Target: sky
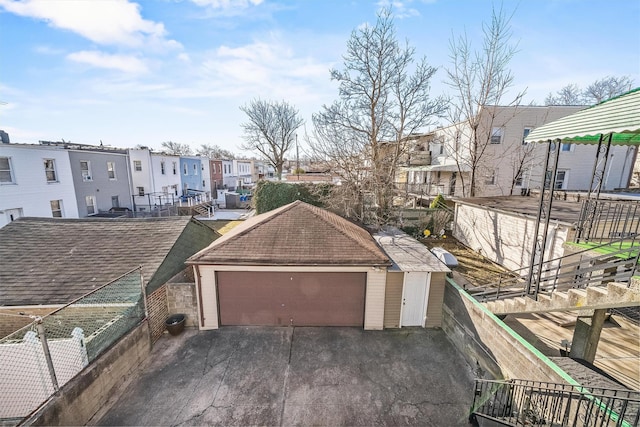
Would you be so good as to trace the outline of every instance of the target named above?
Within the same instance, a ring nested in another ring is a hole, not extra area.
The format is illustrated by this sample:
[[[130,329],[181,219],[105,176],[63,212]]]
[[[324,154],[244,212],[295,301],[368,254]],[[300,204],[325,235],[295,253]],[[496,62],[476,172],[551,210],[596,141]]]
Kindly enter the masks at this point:
[[[338,85],[330,80],[330,68],[340,69],[350,33],[364,24],[374,24],[380,8],[391,6],[399,39],[408,41],[416,50],[416,57],[426,56],[430,65],[440,68],[432,80],[431,95],[452,94],[445,82],[445,68],[450,67],[449,40],[466,33],[479,49],[483,22],[490,22],[492,5],[512,13],[512,39],[519,49],[509,65],[515,77],[513,92],[526,90],[525,101],[542,104],[546,95],[572,83],[585,87],[605,76],[628,76],[640,87],[640,2],[636,0],[488,0],[405,0],[359,1],[331,0],[0,0],[0,128],[9,133],[12,143],[34,143],[44,140],[128,147],[139,145],[160,149],[163,140],[189,144],[195,150],[202,144],[214,144],[239,153],[245,114],[239,109],[254,99],[285,101],[298,108],[308,131],[312,128],[311,115],[338,98]]]

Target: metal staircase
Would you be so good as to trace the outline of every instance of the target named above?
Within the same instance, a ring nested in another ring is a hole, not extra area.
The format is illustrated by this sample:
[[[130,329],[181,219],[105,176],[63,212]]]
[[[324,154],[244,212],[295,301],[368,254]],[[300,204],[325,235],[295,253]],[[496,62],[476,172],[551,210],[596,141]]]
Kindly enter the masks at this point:
[[[475,426],[503,425],[508,426],[618,426],[625,427],[638,426],[640,421],[640,392],[636,391],[585,387],[562,384],[514,379],[510,380],[490,380],[476,379],[475,384],[474,400],[468,421]]]

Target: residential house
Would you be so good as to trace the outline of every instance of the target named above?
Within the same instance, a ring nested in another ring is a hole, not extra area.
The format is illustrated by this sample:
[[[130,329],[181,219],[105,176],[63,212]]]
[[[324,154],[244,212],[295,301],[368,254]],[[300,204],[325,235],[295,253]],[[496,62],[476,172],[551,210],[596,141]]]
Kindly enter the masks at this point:
[[[80,145],[74,146],[66,145],[69,157],[76,195],[77,208],[80,217],[85,217],[108,211],[114,208],[127,208],[133,211],[133,206],[130,169],[126,150],[103,149],[99,147]]]
[[[222,160],[222,165],[223,185],[225,189],[235,190],[237,183],[237,174],[234,169],[234,160]]]
[[[16,219],[24,216],[64,218],[78,218],[79,214],[68,151],[58,148],[35,145],[1,143],[0,148],[0,228]]]
[[[217,190],[222,189],[224,185],[223,178],[223,160],[209,159],[210,183],[211,192],[216,198]]]
[[[266,165],[263,161],[253,159],[250,160],[251,164],[251,173],[252,177],[251,178],[253,183],[257,183],[260,180],[266,178],[266,174],[267,170]]]
[[[172,204],[178,200],[181,193],[182,183],[180,171],[180,157],[163,153],[150,153],[150,157],[153,182],[153,190],[152,188],[154,203],[161,205]]]
[[[204,194],[203,186],[202,163],[201,158],[194,156],[180,156],[180,171],[182,190],[182,196],[184,197]]]
[[[133,192],[132,197],[135,211],[143,212],[152,210],[155,202],[151,197],[155,190],[152,165],[150,151],[147,147],[131,149],[128,150],[131,171]]]
[[[252,176],[252,160],[233,160],[233,170],[236,180],[235,189],[241,189],[246,187],[250,187],[253,183]]]
[[[482,109],[479,129],[480,141],[488,141],[486,145],[477,147],[478,152],[483,151],[480,161],[475,162],[475,196],[494,196],[526,193],[529,189],[538,189],[542,186],[543,166],[546,150],[546,144],[525,144],[524,139],[531,130],[546,123],[571,114],[584,108],[577,106],[490,106]],[[401,174],[406,174],[406,189],[411,193],[433,196],[439,194],[462,197],[470,194],[470,178],[474,163],[471,156],[472,144],[469,126],[465,123],[459,123],[443,128],[439,128],[424,137],[429,143],[429,156],[423,148],[423,159],[430,157],[430,165],[411,164],[401,169]],[[583,190],[589,187],[595,156],[595,146],[561,144],[556,188],[567,190]],[[635,157],[635,148],[615,147],[611,151],[610,171],[604,184],[604,190],[627,186]]]
[[[215,199],[216,193],[213,189],[212,185],[210,178],[211,174],[210,169],[210,163],[208,157],[201,157],[201,170],[202,190],[207,197],[213,196]]]

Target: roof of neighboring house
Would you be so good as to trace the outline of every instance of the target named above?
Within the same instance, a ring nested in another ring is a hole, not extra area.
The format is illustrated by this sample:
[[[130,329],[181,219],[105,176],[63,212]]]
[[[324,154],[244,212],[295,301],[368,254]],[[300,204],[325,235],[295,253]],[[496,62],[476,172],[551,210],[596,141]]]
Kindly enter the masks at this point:
[[[207,246],[220,235],[200,222],[187,217],[144,219],[69,219],[21,218],[0,229],[0,306],[66,304],[83,295],[141,265],[147,292],[152,292],[186,267],[184,262],[188,257]]]
[[[497,196],[495,197],[482,197],[455,199],[455,203],[461,203],[480,206],[490,209],[499,210],[529,217],[536,218],[539,210],[539,197],[507,196]],[[579,202],[557,200],[552,201],[552,210],[550,214],[550,218],[555,221],[559,221],[571,225],[579,220],[582,204]]]
[[[424,245],[407,234],[396,228],[391,227],[383,231],[374,234],[374,238],[391,259],[393,264],[389,271],[416,272],[450,272],[451,270],[443,263]]]
[[[300,201],[297,201],[266,213],[252,217],[234,228],[206,248],[189,259],[190,263],[200,264],[247,265],[389,265],[390,261],[386,255],[378,246],[367,230],[333,213]]]

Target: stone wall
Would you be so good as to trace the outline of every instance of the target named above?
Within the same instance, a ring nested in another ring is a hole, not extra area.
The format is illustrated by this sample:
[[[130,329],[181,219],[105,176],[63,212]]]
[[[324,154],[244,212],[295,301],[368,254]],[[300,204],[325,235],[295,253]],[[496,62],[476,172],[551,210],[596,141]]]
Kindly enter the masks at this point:
[[[165,284],[147,296],[147,306],[149,322],[149,327],[151,336],[152,344],[160,338],[165,330],[165,321],[169,314],[167,306],[167,299],[166,284]]]
[[[60,389],[60,393],[52,397],[48,402],[25,421],[24,425],[84,425],[100,410],[105,406],[116,390],[124,384],[141,370],[151,350],[151,343],[149,339],[149,325],[148,321],[143,321],[140,325],[132,330]]]
[[[472,366],[476,366],[478,377],[498,379],[522,379],[560,383],[578,384],[548,358],[532,346],[451,280],[447,279],[448,283],[445,288],[443,315],[443,329],[449,338]]]
[[[195,283],[168,283],[166,286],[166,291],[168,311],[169,315],[181,313],[186,315],[185,326],[188,327],[197,327],[198,324],[197,317],[198,319]]]

